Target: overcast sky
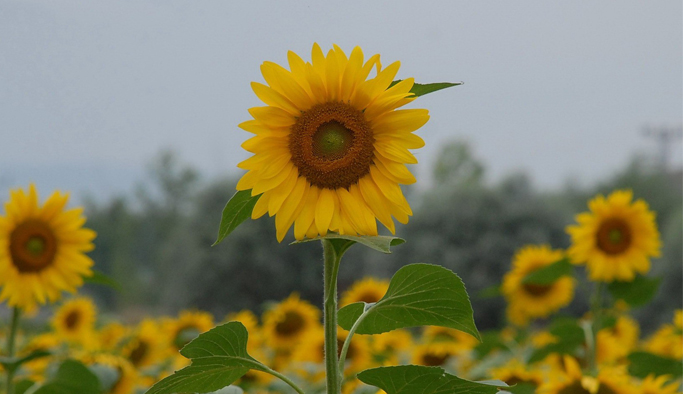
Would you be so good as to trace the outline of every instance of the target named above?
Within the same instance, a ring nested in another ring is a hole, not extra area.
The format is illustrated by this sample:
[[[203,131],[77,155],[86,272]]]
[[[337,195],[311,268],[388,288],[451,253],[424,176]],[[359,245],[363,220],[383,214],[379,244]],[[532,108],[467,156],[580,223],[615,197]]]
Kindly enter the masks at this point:
[[[465,81],[464,85],[418,99],[412,106],[430,109],[431,120],[420,132],[428,145],[415,153],[425,174],[441,143],[458,138],[470,141],[479,157],[486,162],[491,180],[519,170],[528,171],[541,188],[559,187],[570,177],[587,185],[623,167],[635,151],[656,152],[656,144],[640,135],[645,124],[682,124],[682,3],[678,1],[443,1],[439,2],[375,1],[102,1],[0,1],[0,191],[5,197],[7,188],[35,181],[44,192],[56,188],[104,196],[128,190],[143,175],[145,164],[162,149],[171,148],[209,177],[238,172],[235,165],[249,155],[238,146],[250,135],[235,126],[250,117],[246,109],[260,104],[250,88],[250,81],[263,81],[258,67],[265,59],[285,64],[288,49],[309,60],[311,44],[318,41],[325,50],[335,42],[348,51],[360,44],[367,56],[379,52],[385,65],[400,59],[399,78],[414,76],[418,82]],[[681,144],[672,146],[675,165],[681,164]]]

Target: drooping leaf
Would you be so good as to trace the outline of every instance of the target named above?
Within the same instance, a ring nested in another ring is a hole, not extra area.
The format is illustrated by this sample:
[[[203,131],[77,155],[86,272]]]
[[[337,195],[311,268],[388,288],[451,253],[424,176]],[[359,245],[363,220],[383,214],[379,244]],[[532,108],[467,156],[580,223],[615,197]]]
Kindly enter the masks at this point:
[[[500,389],[508,386],[503,383],[475,382],[461,379],[453,375],[447,374],[443,368],[412,365],[383,367],[366,370],[358,374],[358,379],[367,384],[380,388],[388,394],[494,394]]]
[[[542,285],[549,285],[553,283],[563,276],[572,276],[574,272],[574,268],[569,259],[567,257],[542,268],[529,273],[522,281],[523,284]]]
[[[302,243],[324,239],[333,240],[343,240],[352,241],[366,246],[370,248],[387,254],[391,253],[390,247],[405,243],[405,240],[397,237],[385,236],[360,236],[342,235],[331,233],[321,237],[307,238],[300,241],[291,242],[294,244]]]
[[[608,289],[612,296],[617,299],[621,299],[633,307],[641,306],[647,304],[656,294],[662,278],[651,278],[640,275],[637,275],[632,282],[613,282],[608,285]]]
[[[213,245],[217,245],[244,221],[250,218],[254,207],[261,195],[251,197],[251,190],[237,191],[226,205],[222,213],[222,217],[219,228],[218,237],[216,241]]]
[[[122,289],[121,285],[117,281],[101,272],[94,270],[91,276],[84,276],[83,278],[85,283],[100,285],[109,287],[118,291],[121,291]]]
[[[54,378],[35,391],[34,394],[72,394],[76,393],[83,394],[101,394],[103,390],[96,375],[85,366],[79,362],[72,360],[67,360],[61,364]]]
[[[572,354],[584,343],[585,335],[583,330],[576,321],[570,318],[559,318],[552,323],[549,331],[557,340],[557,341],[534,351],[531,356],[528,362],[532,363],[543,360],[549,355],[553,353],[564,354]]]
[[[195,393],[210,393],[221,389],[230,385],[245,374],[251,369],[266,371],[266,367],[247,353],[248,332],[241,322],[229,322],[200,335],[185,346],[180,353],[187,358],[191,359],[192,364],[155,384],[146,394],[170,394],[190,392]]]
[[[36,350],[27,355],[23,357],[16,357],[12,358],[6,357],[0,357],[0,363],[5,369],[9,371],[13,371],[19,368],[23,364],[30,361],[40,358],[48,357],[52,354],[48,351],[42,350]]]
[[[410,91],[412,93],[416,96],[422,96],[436,91],[455,86],[461,85],[464,83],[462,82],[451,83],[447,82],[443,82],[439,83],[434,83],[424,84],[414,83],[414,84]],[[400,80],[396,80],[391,83],[390,87],[402,81]]]
[[[378,334],[401,328],[426,325],[433,325],[457,329],[480,339],[473,317],[473,311],[463,283],[455,273],[441,266],[426,264],[412,264],[403,267],[393,276],[386,294],[366,312],[363,320],[359,324],[356,334]],[[363,303],[354,303],[341,309],[338,314],[338,321],[344,329],[349,330],[362,312]]]
[[[646,378],[649,374],[660,375],[671,375],[674,379],[683,376],[683,364],[680,359],[665,358],[648,352],[633,352],[628,357],[629,363],[629,371],[630,375],[641,378]]]

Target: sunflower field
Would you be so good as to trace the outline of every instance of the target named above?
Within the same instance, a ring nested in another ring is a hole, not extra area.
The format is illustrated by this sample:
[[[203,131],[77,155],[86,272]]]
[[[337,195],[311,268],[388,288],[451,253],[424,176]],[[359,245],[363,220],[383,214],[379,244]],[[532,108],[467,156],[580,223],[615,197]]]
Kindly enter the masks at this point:
[[[69,195],[56,191],[42,202],[35,185],[11,190],[0,216],[0,302],[12,312],[0,331],[0,384],[6,394],[138,394],[211,393],[446,394],[451,393],[648,394],[681,392],[683,372],[683,310],[676,310],[653,334],[643,335],[633,313],[634,308],[647,308],[659,290],[660,279],[650,274],[654,258],[661,256],[663,245],[654,214],[648,203],[625,188],[594,196],[566,228],[567,249],[559,249],[547,244],[519,244],[505,275],[478,296],[505,299],[507,325],[497,330],[479,331],[466,285],[456,273],[440,265],[407,262],[389,279],[368,276],[339,291],[338,280],[342,258],[350,248],[367,248],[374,253],[398,253],[406,240],[396,237],[397,222],[408,227],[413,212],[401,186],[417,182],[407,165],[418,163],[411,151],[426,145],[415,132],[430,120],[428,109],[402,108],[425,94],[445,94],[460,83],[416,83],[413,78],[396,79],[400,63],[382,64],[379,54],[367,58],[358,46],[348,54],[336,45],[326,51],[314,43],[309,62],[289,51],[287,68],[267,60],[261,67],[264,83],[252,82],[253,92],[265,105],[249,109],[250,118],[238,126],[253,135],[241,146],[253,155],[236,166],[245,171],[221,214],[217,245],[247,220],[272,216],[278,243],[291,233],[295,244],[314,242],[322,244],[323,298],[316,305],[304,299],[295,287],[286,298],[263,306],[263,314],[247,309],[220,317],[199,309],[185,310],[173,316],[149,316],[132,323],[99,313],[95,300],[78,293],[85,283],[119,288],[90,256],[97,234],[90,229],[82,208],[67,208]],[[577,318],[562,311],[580,294],[589,295],[589,303]]]

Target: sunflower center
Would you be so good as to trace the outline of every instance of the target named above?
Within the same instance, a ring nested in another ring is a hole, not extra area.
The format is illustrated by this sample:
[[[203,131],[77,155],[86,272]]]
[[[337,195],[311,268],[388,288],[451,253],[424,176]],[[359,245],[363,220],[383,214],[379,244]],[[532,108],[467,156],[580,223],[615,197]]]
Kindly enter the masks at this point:
[[[444,365],[447,360],[449,356],[447,354],[443,355],[438,355],[429,353],[422,356],[422,364],[425,366],[440,366]]]
[[[10,236],[9,248],[13,263],[17,270],[22,273],[31,272],[39,272],[51,265],[54,260],[57,249],[57,244],[55,236],[52,230],[45,222],[38,220],[28,220],[18,225],[12,232]]]
[[[581,383],[582,382],[577,380],[571,383],[572,384],[567,385],[560,390],[559,389],[558,394],[590,394],[590,391],[586,390]]]
[[[69,330],[73,330],[76,328],[80,321],[80,313],[76,311],[70,311],[65,318],[65,325]]]
[[[133,365],[138,366],[144,359],[147,354],[149,349],[149,345],[144,341],[140,341],[137,345],[131,352],[129,356],[130,361]]]
[[[358,182],[359,179],[368,174],[374,157],[374,137],[371,129],[362,112],[345,103],[337,102],[330,102],[316,105],[303,113],[292,127],[290,135],[289,147],[292,157],[292,161],[299,171],[312,185],[329,189],[346,188]]]
[[[548,293],[552,288],[552,285],[529,284],[524,284],[523,287],[526,292],[532,296],[537,297],[541,297]]]
[[[285,313],[284,319],[280,322],[276,324],[275,329],[280,336],[289,337],[296,335],[304,327],[305,323],[304,319],[296,312],[289,311]]]
[[[378,302],[381,297],[379,294],[371,292],[366,292],[361,294],[358,298],[358,302],[373,303],[374,303]]]
[[[622,253],[628,249],[631,244],[631,240],[632,236],[630,228],[623,220],[616,218],[612,218],[604,221],[600,226],[597,233],[597,247],[607,254],[613,255]]]

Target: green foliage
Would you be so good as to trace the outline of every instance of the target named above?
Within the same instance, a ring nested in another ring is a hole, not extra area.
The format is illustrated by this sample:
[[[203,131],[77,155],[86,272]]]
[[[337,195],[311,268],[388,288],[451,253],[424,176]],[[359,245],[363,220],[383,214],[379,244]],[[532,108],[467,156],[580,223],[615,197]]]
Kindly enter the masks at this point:
[[[497,331],[488,331],[482,333],[481,338],[481,343],[475,348],[475,352],[480,360],[481,359],[493,351],[499,349],[508,349],[501,339],[500,333]]]
[[[476,338],[480,337],[473,318],[473,311],[463,283],[455,273],[441,266],[426,264],[411,264],[402,268],[393,276],[386,294],[366,311],[355,333],[360,334],[378,334],[401,328],[425,325],[433,325],[454,328],[470,334]],[[363,303],[355,303],[343,308],[339,312],[339,324],[348,331],[363,312]]]
[[[50,380],[33,393],[36,394],[71,394],[75,393],[84,394],[102,394],[102,388],[96,375],[85,366],[79,362],[72,360],[67,360],[62,363],[53,379]]]
[[[557,338],[557,342],[545,346],[545,347],[535,350],[528,361],[530,364],[544,359],[549,355],[553,353],[566,354],[573,354],[577,348],[583,344],[585,339],[585,335],[583,330],[574,319],[568,318],[559,318],[553,322],[549,330],[550,333]]]
[[[330,233],[324,236],[292,242],[292,244],[304,243],[323,239],[332,240],[343,240],[350,241],[353,243],[358,243],[380,252],[388,254],[391,253],[390,247],[405,243],[405,240],[397,237],[385,236],[360,236],[342,235]],[[344,250],[351,246],[351,244],[343,243]]]
[[[525,277],[522,282],[523,284],[544,285],[549,285],[553,283],[563,276],[573,276],[574,272],[574,268],[573,266],[568,258],[564,258],[547,266],[532,272]]]
[[[683,364],[680,360],[662,357],[657,355],[646,352],[633,352],[628,356],[629,364],[629,373],[633,376],[641,378],[646,378],[649,374],[660,375],[670,375],[674,378],[680,378],[683,374]]]
[[[32,381],[27,379],[25,379],[16,383],[14,388],[15,392],[15,394],[24,394],[36,384]]]
[[[36,350],[27,355],[23,357],[15,357],[11,358],[7,357],[0,357],[0,363],[6,370],[10,371],[14,371],[18,369],[21,365],[30,361],[50,356],[51,354],[50,352],[43,350]]]
[[[273,373],[270,369],[250,356],[247,351],[248,332],[241,322],[229,322],[200,335],[185,346],[180,352],[184,356],[192,361],[191,365],[158,382],[146,394],[170,394],[186,392],[209,393],[225,388],[252,369],[268,373]],[[235,389],[229,388],[225,393],[234,393]]]
[[[213,245],[217,245],[226,237],[238,226],[243,222],[251,217],[251,214],[255,205],[260,197],[260,195],[251,197],[251,190],[237,191],[226,205],[223,211],[219,229],[218,237]]]
[[[424,84],[414,83],[410,91],[412,93],[416,96],[422,96],[436,91],[455,86],[462,85],[463,82],[452,83],[446,82],[440,83],[434,83]],[[392,87],[403,80],[395,80],[389,86]]]
[[[90,276],[83,277],[85,283],[94,284],[108,287],[118,291],[122,291],[121,285],[117,281],[101,272],[96,270],[92,270],[93,274]]]
[[[411,365],[383,367],[366,370],[358,374],[358,379],[367,384],[380,388],[390,394],[495,394],[500,387],[508,387],[504,384],[492,384],[468,381],[446,373],[443,368]]]
[[[649,278],[638,274],[633,281],[627,282],[613,282],[608,285],[608,290],[615,299],[621,299],[633,307],[642,306],[650,302],[657,293],[661,282],[661,278]]]

